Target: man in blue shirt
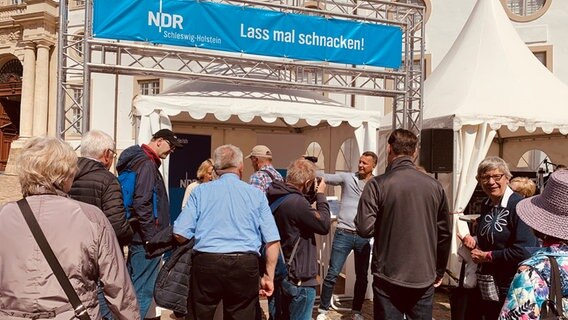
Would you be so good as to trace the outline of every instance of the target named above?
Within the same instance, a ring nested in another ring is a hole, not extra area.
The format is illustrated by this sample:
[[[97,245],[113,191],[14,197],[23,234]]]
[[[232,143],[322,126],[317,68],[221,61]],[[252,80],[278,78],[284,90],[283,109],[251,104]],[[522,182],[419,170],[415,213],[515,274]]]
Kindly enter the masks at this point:
[[[258,295],[270,296],[274,289],[274,270],[280,249],[279,234],[266,197],[262,191],[240,180],[243,172],[243,155],[240,149],[232,145],[224,145],[217,148],[214,152],[213,158],[215,169],[220,179],[198,186],[191,194],[186,206],[174,224],[174,233],[177,238],[195,238],[194,255],[192,262],[191,298],[195,319],[213,319],[218,302],[223,301],[224,315],[231,315],[231,319],[240,319],[247,320],[254,319],[257,311]],[[262,243],[266,243],[266,274],[259,276],[259,250]]]

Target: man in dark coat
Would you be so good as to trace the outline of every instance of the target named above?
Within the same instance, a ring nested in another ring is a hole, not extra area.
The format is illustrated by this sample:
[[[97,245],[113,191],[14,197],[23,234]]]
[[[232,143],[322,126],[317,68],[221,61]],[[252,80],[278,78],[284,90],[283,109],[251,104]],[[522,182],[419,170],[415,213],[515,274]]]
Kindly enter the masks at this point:
[[[449,226],[448,204],[444,189],[437,180],[417,170],[413,160],[416,154],[416,147],[418,140],[415,134],[405,129],[397,129],[390,134],[387,147],[388,166],[385,173],[370,180],[365,187],[359,202],[355,223],[358,234],[362,237],[375,237],[372,262],[374,305],[374,319],[405,319],[432,319],[434,288],[440,285],[444,274],[449,254],[451,237]]]
[[[163,129],[156,132],[148,144],[136,145],[129,147],[122,152],[117,163],[117,169],[119,173],[126,169],[130,169],[136,172],[136,179],[133,197],[133,211],[132,215],[135,220],[133,225],[134,235],[128,253],[127,263],[131,278],[135,288],[141,311],[141,318],[145,317],[150,307],[153,297],[153,291],[161,262],[161,257],[147,258],[144,246],[156,233],[170,226],[169,207],[169,201],[164,181],[159,169],[162,163],[177,147],[181,149],[182,145],[172,131],[168,129]]]
[[[69,194],[73,199],[94,205],[101,209],[109,220],[114,230],[120,245],[123,246],[128,245],[132,238],[133,232],[129,224],[125,218],[125,213],[120,185],[116,177],[109,171],[116,155],[115,144],[112,138],[107,134],[101,131],[93,130],[86,133],[83,137],[81,143],[81,156],[78,161],[78,171],[75,176],[73,184]]]
[[[315,234],[326,235],[329,231],[331,222],[329,206],[325,194],[326,185],[324,181],[316,179],[316,166],[310,161],[302,159],[294,161],[287,169],[286,183],[274,180],[266,195],[273,208],[276,202],[280,203],[273,212],[281,239],[282,251],[286,262],[290,264],[288,279],[281,281],[282,293],[275,301],[275,319],[307,320],[312,318],[312,312],[315,301],[318,271],[317,252]],[[316,208],[310,206],[315,200]]]
[[[101,131],[93,130],[83,134],[80,148],[81,156],[78,161],[78,170],[75,176],[71,190],[69,192],[70,197],[76,200],[91,204],[101,209],[110,222],[121,246],[128,245],[132,238],[133,231],[125,217],[125,212],[122,197],[121,188],[117,179],[109,170],[112,165],[116,155],[115,144],[111,136]],[[104,319],[113,319],[111,312],[107,306],[104,296],[102,288],[104,284],[100,283],[98,292],[100,308],[100,312]]]

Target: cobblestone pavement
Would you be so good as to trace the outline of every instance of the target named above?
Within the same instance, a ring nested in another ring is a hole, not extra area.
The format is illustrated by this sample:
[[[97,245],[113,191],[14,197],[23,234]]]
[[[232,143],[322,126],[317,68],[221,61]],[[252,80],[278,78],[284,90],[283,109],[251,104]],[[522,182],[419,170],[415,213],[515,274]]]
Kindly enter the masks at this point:
[[[446,287],[441,287],[436,290],[433,309],[433,319],[438,320],[451,320],[449,301],[449,289]],[[347,310],[341,311],[330,310],[327,315],[329,320],[344,320],[351,319],[350,302],[343,302],[337,306]],[[365,320],[373,320],[373,304],[372,300],[365,300],[362,312]],[[178,320],[182,318],[177,318],[169,311],[162,312],[161,320]],[[261,300],[261,306],[266,315],[262,318],[267,320],[267,307],[266,300]],[[311,319],[316,319],[317,315],[317,307],[318,303],[316,300],[316,305]]]
[[[6,202],[18,200],[21,196],[20,186],[16,175],[10,174],[0,173],[0,205]],[[436,291],[433,316],[435,320],[450,320],[449,292],[447,288],[440,288]],[[331,310],[328,314],[328,318],[331,320],[339,320],[350,319],[351,315],[350,308],[350,302],[342,302],[341,308],[342,307],[348,310],[346,311],[337,311]],[[366,319],[373,319],[372,314],[373,305],[371,300],[366,300],[363,307],[363,314]],[[170,311],[163,311],[161,318],[163,320],[169,320],[176,319]],[[313,318],[317,318],[317,309],[314,309]]]
[[[17,176],[12,174],[8,174],[0,173],[0,204],[11,201],[19,200],[21,197],[21,192],[20,187]]]

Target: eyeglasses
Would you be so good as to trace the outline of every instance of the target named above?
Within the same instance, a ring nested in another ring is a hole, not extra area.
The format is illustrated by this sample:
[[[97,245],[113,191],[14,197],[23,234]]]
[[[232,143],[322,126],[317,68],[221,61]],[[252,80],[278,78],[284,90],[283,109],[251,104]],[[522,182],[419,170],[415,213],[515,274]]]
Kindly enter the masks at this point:
[[[491,175],[481,176],[480,179],[481,182],[486,183],[490,181],[490,179],[492,179],[496,182],[501,180],[505,174],[494,174],[496,175]]]
[[[174,151],[176,147],[172,145],[172,144],[169,140],[165,139],[163,140],[166,141],[169,146],[171,152],[172,152]]]
[[[106,149],[109,151],[113,154],[113,158],[116,158],[117,156],[117,152],[116,151],[111,149]]]

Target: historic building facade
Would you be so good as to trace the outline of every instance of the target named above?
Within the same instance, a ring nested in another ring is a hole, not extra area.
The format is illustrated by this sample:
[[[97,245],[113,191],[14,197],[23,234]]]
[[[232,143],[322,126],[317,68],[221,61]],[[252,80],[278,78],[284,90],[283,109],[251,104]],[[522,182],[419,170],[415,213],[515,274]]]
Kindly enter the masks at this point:
[[[0,0],[0,170],[4,170],[7,163],[10,149],[15,140],[23,141],[28,137],[53,133],[55,126],[56,60],[56,51],[58,16],[58,2],[50,0]]]

